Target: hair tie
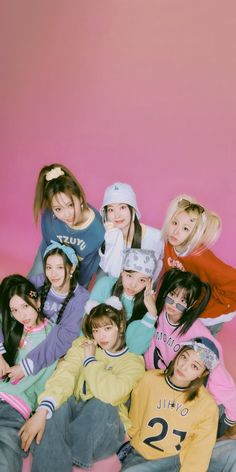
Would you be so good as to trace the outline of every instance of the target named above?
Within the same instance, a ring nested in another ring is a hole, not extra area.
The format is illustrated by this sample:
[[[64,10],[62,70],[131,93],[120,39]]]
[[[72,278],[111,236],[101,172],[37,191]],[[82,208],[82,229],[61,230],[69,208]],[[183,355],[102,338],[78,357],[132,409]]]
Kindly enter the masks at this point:
[[[54,179],[56,179],[61,176],[66,174],[64,172],[60,167],[56,167],[52,169],[45,175],[45,177],[46,181],[50,181]]]
[[[111,296],[103,302],[99,302],[95,300],[88,300],[85,304],[85,308],[84,306],[85,312],[86,314],[90,314],[91,310],[99,305],[100,305],[103,303],[106,305],[110,306],[115,309],[120,310],[124,307],[123,306],[118,297],[114,296]]]

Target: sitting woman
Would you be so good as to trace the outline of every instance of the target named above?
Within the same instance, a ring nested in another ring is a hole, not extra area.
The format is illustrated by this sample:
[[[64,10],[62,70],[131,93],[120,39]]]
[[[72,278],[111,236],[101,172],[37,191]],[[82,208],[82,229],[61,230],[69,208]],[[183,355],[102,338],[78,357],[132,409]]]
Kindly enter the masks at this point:
[[[47,383],[45,390],[39,398],[39,406],[36,412],[25,424],[20,431],[23,450],[27,451],[35,436],[37,442],[32,444],[33,461],[32,472],[50,470],[50,472],[61,470],[65,472],[71,472],[73,463],[84,468],[90,468],[94,461],[107,457],[114,453],[123,442],[125,431],[128,426],[128,413],[126,404],[132,390],[144,373],[144,363],[143,358],[129,352],[125,344],[125,331],[126,323],[125,314],[121,303],[117,297],[112,297],[101,304],[93,301],[87,302],[86,307],[87,314],[84,319],[83,330],[85,337],[81,336],[75,341],[65,357],[58,365],[54,374]]]

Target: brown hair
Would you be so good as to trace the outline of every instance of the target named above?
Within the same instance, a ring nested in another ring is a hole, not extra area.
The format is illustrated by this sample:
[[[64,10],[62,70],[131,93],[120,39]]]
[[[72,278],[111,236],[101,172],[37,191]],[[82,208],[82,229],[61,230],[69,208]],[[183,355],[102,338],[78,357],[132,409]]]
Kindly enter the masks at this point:
[[[85,337],[90,338],[88,339],[93,339],[93,334],[92,332],[93,328],[104,326],[106,324],[113,324],[113,323],[117,326],[120,337],[120,344],[118,350],[122,349],[125,345],[126,314],[124,308],[119,310],[111,306],[104,303],[102,303],[92,308],[89,314],[85,315],[82,325],[82,331]]]
[[[73,197],[77,197],[79,199],[84,210],[88,209],[88,206],[83,188],[77,180],[75,176],[71,173],[69,169],[61,164],[56,163],[43,167],[40,171],[36,186],[34,200],[34,218],[36,223],[37,223],[40,212],[44,212],[46,208],[51,208],[51,202],[53,197],[58,193],[64,193],[70,197],[73,202]],[[55,168],[59,168],[62,172],[62,175],[59,176],[50,180],[46,180],[46,175]]]
[[[191,382],[185,394],[186,398],[186,401],[191,401],[198,396],[198,392],[201,386],[205,383],[206,377],[209,373],[207,367],[201,375],[201,377],[199,377]],[[172,376],[174,372],[174,366],[176,361],[180,355],[184,352],[191,350],[192,349],[188,346],[184,346],[170,363],[165,371],[164,375],[168,377]]]

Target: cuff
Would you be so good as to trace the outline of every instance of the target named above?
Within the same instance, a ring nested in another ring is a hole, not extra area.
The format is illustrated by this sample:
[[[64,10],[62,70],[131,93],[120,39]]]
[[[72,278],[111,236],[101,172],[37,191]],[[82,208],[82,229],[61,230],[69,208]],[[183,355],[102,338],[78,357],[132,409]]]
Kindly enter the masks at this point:
[[[51,418],[53,413],[55,409],[55,402],[53,398],[49,397],[47,398],[45,398],[40,404],[36,410],[37,411],[43,408],[47,410],[47,415],[46,419],[50,419]]]
[[[96,360],[94,356],[88,356],[90,357],[86,357],[83,362],[83,365],[86,366],[90,363],[95,361],[96,363]]]

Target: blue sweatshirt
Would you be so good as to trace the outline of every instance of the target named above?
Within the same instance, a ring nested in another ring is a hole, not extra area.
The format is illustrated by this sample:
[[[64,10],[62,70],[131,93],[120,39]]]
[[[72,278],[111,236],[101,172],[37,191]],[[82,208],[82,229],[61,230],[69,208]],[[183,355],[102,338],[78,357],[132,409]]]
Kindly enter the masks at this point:
[[[46,210],[42,215],[41,224],[43,239],[43,244],[41,245],[42,257],[46,248],[52,240],[62,243],[60,244],[67,243],[74,248],[80,262],[79,281],[80,284],[86,286],[88,285],[93,275],[97,270],[100,260],[99,249],[104,239],[104,232],[105,232],[101,216],[97,210],[90,206],[90,209],[94,212],[95,217],[87,227],[77,229],[71,228],[62,221],[56,218],[52,211]]]

